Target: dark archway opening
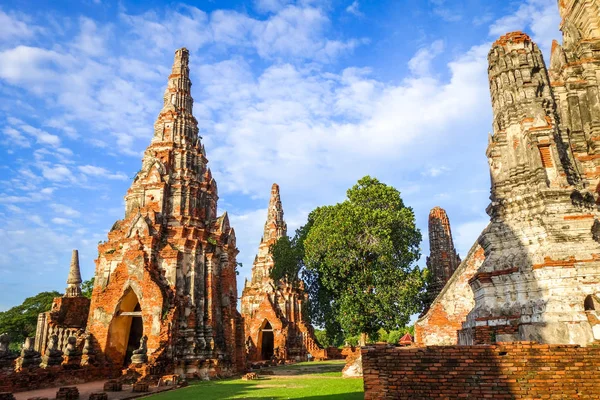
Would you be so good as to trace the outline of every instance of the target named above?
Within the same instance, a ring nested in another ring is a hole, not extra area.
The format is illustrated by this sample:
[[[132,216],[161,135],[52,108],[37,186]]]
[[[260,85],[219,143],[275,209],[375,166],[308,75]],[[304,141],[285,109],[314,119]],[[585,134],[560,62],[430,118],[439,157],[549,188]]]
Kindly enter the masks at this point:
[[[585,298],[584,303],[584,310],[587,311],[600,311],[600,304],[597,299],[593,296],[589,295]]]
[[[274,351],[274,336],[272,327],[268,321],[262,329],[261,350],[261,356],[263,360],[269,360],[273,357]]]
[[[126,366],[130,364],[133,351],[139,348],[141,339],[143,336],[143,321],[141,315],[137,316],[135,315],[131,317],[131,323],[126,351],[124,360],[122,365]],[[134,309],[134,313],[141,313],[141,308],[138,302]]]

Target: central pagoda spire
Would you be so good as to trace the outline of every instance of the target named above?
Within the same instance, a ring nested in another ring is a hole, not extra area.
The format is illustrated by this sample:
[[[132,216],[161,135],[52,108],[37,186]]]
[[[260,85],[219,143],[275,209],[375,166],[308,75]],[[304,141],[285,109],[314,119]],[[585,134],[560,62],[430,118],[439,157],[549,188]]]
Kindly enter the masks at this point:
[[[142,162],[142,166],[126,196],[126,215],[149,206],[164,217],[163,221],[173,224],[190,224],[197,227],[207,227],[216,219],[217,205],[217,186],[207,165],[204,146],[200,143],[198,132],[198,124],[192,113],[193,100],[191,96],[191,82],[189,78],[189,51],[183,48],[176,51],[172,68],[163,98],[164,103],[154,125],[154,134],[150,145],[145,151]]]
[[[188,142],[195,145],[198,140],[198,133],[197,120],[192,116],[193,103],[193,99],[191,95],[191,88],[192,84],[189,75],[189,51],[185,48],[176,50],[171,73],[168,78],[167,88],[164,93],[163,100],[163,106],[155,123],[154,128],[154,137],[153,142],[171,139],[173,142],[180,143]],[[172,136],[168,134],[172,132]]]
[[[150,363],[165,359],[176,364],[175,373],[185,374],[188,364],[197,374],[205,374],[216,364],[208,360],[219,360],[219,368],[244,368],[242,319],[237,311],[236,258],[237,252],[235,234],[226,213],[217,217],[217,186],[208,167],[204,149],[199,140],[197,121],[192,114],[191,82],[189,76],[189,51],[183,48],[176,51],[172,69],[163,98],[164,103],[155,123],[151,142],[144,153],[141,166],[125,197],[126,209],[124,219],[116,222],[108,235],[108,242],[100,242],[96,267],[96,290],[92,300],[94,312],[88,322],[89,331],[99,341],[102,352],[116,365],[130,362],[128,343],[139,343],[142,336],[147,337],[148,358]],[[133,322],[122,318],[123,313],[141,313],[141,327],[133,328]]]
[[[269,243],[274,241],[287,234],[287,226],[283,218],[283,211],[278,184],[274,183],[272,186],[270,200],[268,208],[268,213],[267,220],[264,227],[263,242]]]

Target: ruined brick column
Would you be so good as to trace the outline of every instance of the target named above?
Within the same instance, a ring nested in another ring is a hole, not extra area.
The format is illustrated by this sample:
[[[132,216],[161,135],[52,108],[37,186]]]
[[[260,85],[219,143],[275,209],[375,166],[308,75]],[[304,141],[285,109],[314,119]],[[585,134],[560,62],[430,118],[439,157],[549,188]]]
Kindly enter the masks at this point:
[[[325,358],[325,353],[315,339],[312,326],[306,323],[302,314],[302,310],[307,298],[302,281],[287,282],[281,281],[275,282],[269,277],[274,264],[270,248],[278,239],[287,234],[287,226],[283,218],[283,210],[278,185],[273,183],[264,231],[253,266],[251,280],[246,282],[241,301],[241,310],[245,323],[247,358],[251,361],[259,361],[273,358],[278,360],[293,359],[297,357],[305,358],[307,353],[317,358]]]
[[[597,296],[600,291],[600,245],[594,238],[595,220],[600,216],[593,194],[587,190],[580,171],[574,163],[570,133],[561,132],[558,109],[541,52],[535,43],[525,33],[513,32],[502,37],[495,42],[489,54],[489,73],[491,97],[494,113],[493,132],[487,151],[492,179],[491,202],[487,210],[491,221],[478,240],[485,253],[485,259],[470,282],[475,298],[475,307],[469,314],[458,339],[463,344],[524,340],[534,340],[547,343],[569,343],[586,344],[594,340],[592,327],[587,318],[584,304],[588,296]]]
[[[164,104],[155,123],[151,142],[144,154],[141,167],[125,197],[125,217],[114,224],[108,235],[108,241],[99,244],[92,304],[87,328],[98,344],[99,353],[115,366],[128,365],[143,336],[147,336],[147,353],[149,361],[156,371],[206,376],[231,373],[244,364],[241,350],[244,334],[240,331],[241,317],[237,311],[236,264],[237,252],[235,234],[227,215],[217,216],[217,185],[207,165],[206,153],[198,135],[197,121],[192,114],[191,82],[189,78],[189,51],[183,48],[176,51],[172,69],[164,95]]]
[[[428,297],[429,303],[434,300],[446,284],[456,269],[460,264],[461,260],[454,247],[452,235],[449,220],[446,211],[439,207],[435,207],[430,211],[428,224],[429,232],[430,256],[425,260],[431,276],[430,284],[428,290]]]

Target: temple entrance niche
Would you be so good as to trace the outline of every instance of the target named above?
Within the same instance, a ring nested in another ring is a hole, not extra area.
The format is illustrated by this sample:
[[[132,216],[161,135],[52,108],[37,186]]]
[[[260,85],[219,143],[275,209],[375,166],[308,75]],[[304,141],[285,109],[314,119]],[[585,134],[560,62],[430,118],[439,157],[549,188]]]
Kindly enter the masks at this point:
[[[140,345],[140,341],[143,335],[143,320],[141,307],[138,298],[133,290],[129,289],[120,301],[109,329],[109,336],[108,345],[114,363],[126,366],[130,364],[131,357],[133,353]]]
[[[268,320],[265,320],[261,329],[260,334],[260,342],[259,340],[261,355],[262,360],[269,360],[273,357],[274,351],[274,335],[272,327]]]

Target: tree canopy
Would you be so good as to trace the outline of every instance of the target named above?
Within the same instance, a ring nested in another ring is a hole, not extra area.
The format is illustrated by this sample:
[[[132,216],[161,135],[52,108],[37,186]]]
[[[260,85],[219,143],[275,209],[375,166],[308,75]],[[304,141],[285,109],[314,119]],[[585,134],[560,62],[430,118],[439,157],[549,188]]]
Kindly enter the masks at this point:
[[[413,210],[405,206],[399,191],[367,175],[347,191],[347,200],[332,206],[319,207],[310,213],[307,224],[298,229],[293,239],[282,237],[272,248],[275,265],[271,275],[273,279],[296,279],[300,275],[304,279],[309,297],[309,313],[313,323],[324,327],[329,337],[339,337],[342,330],[347,334],[353,335],[365,333],[376,338],[380,329],[397,330],[408,324],[411,315],[420,311],[424,279],[423,272],[414,264],[420,256],[421,233],[416,226]]]
[[[0,313],[0,333],[8,333],[11,340],[11,347],[17,349],[19,344],[23,343],[26,337],[31,337],[35,336],[38,314],[51,310],[53,298],[62,296],[62,294],[56,291],[51,292],[42,292],[32,297],[26,298],[22,304]]]
[[[93,277],[88,280],[83,281],[81,287],[83,296],[91,300],[95,279],[95,277]]]

